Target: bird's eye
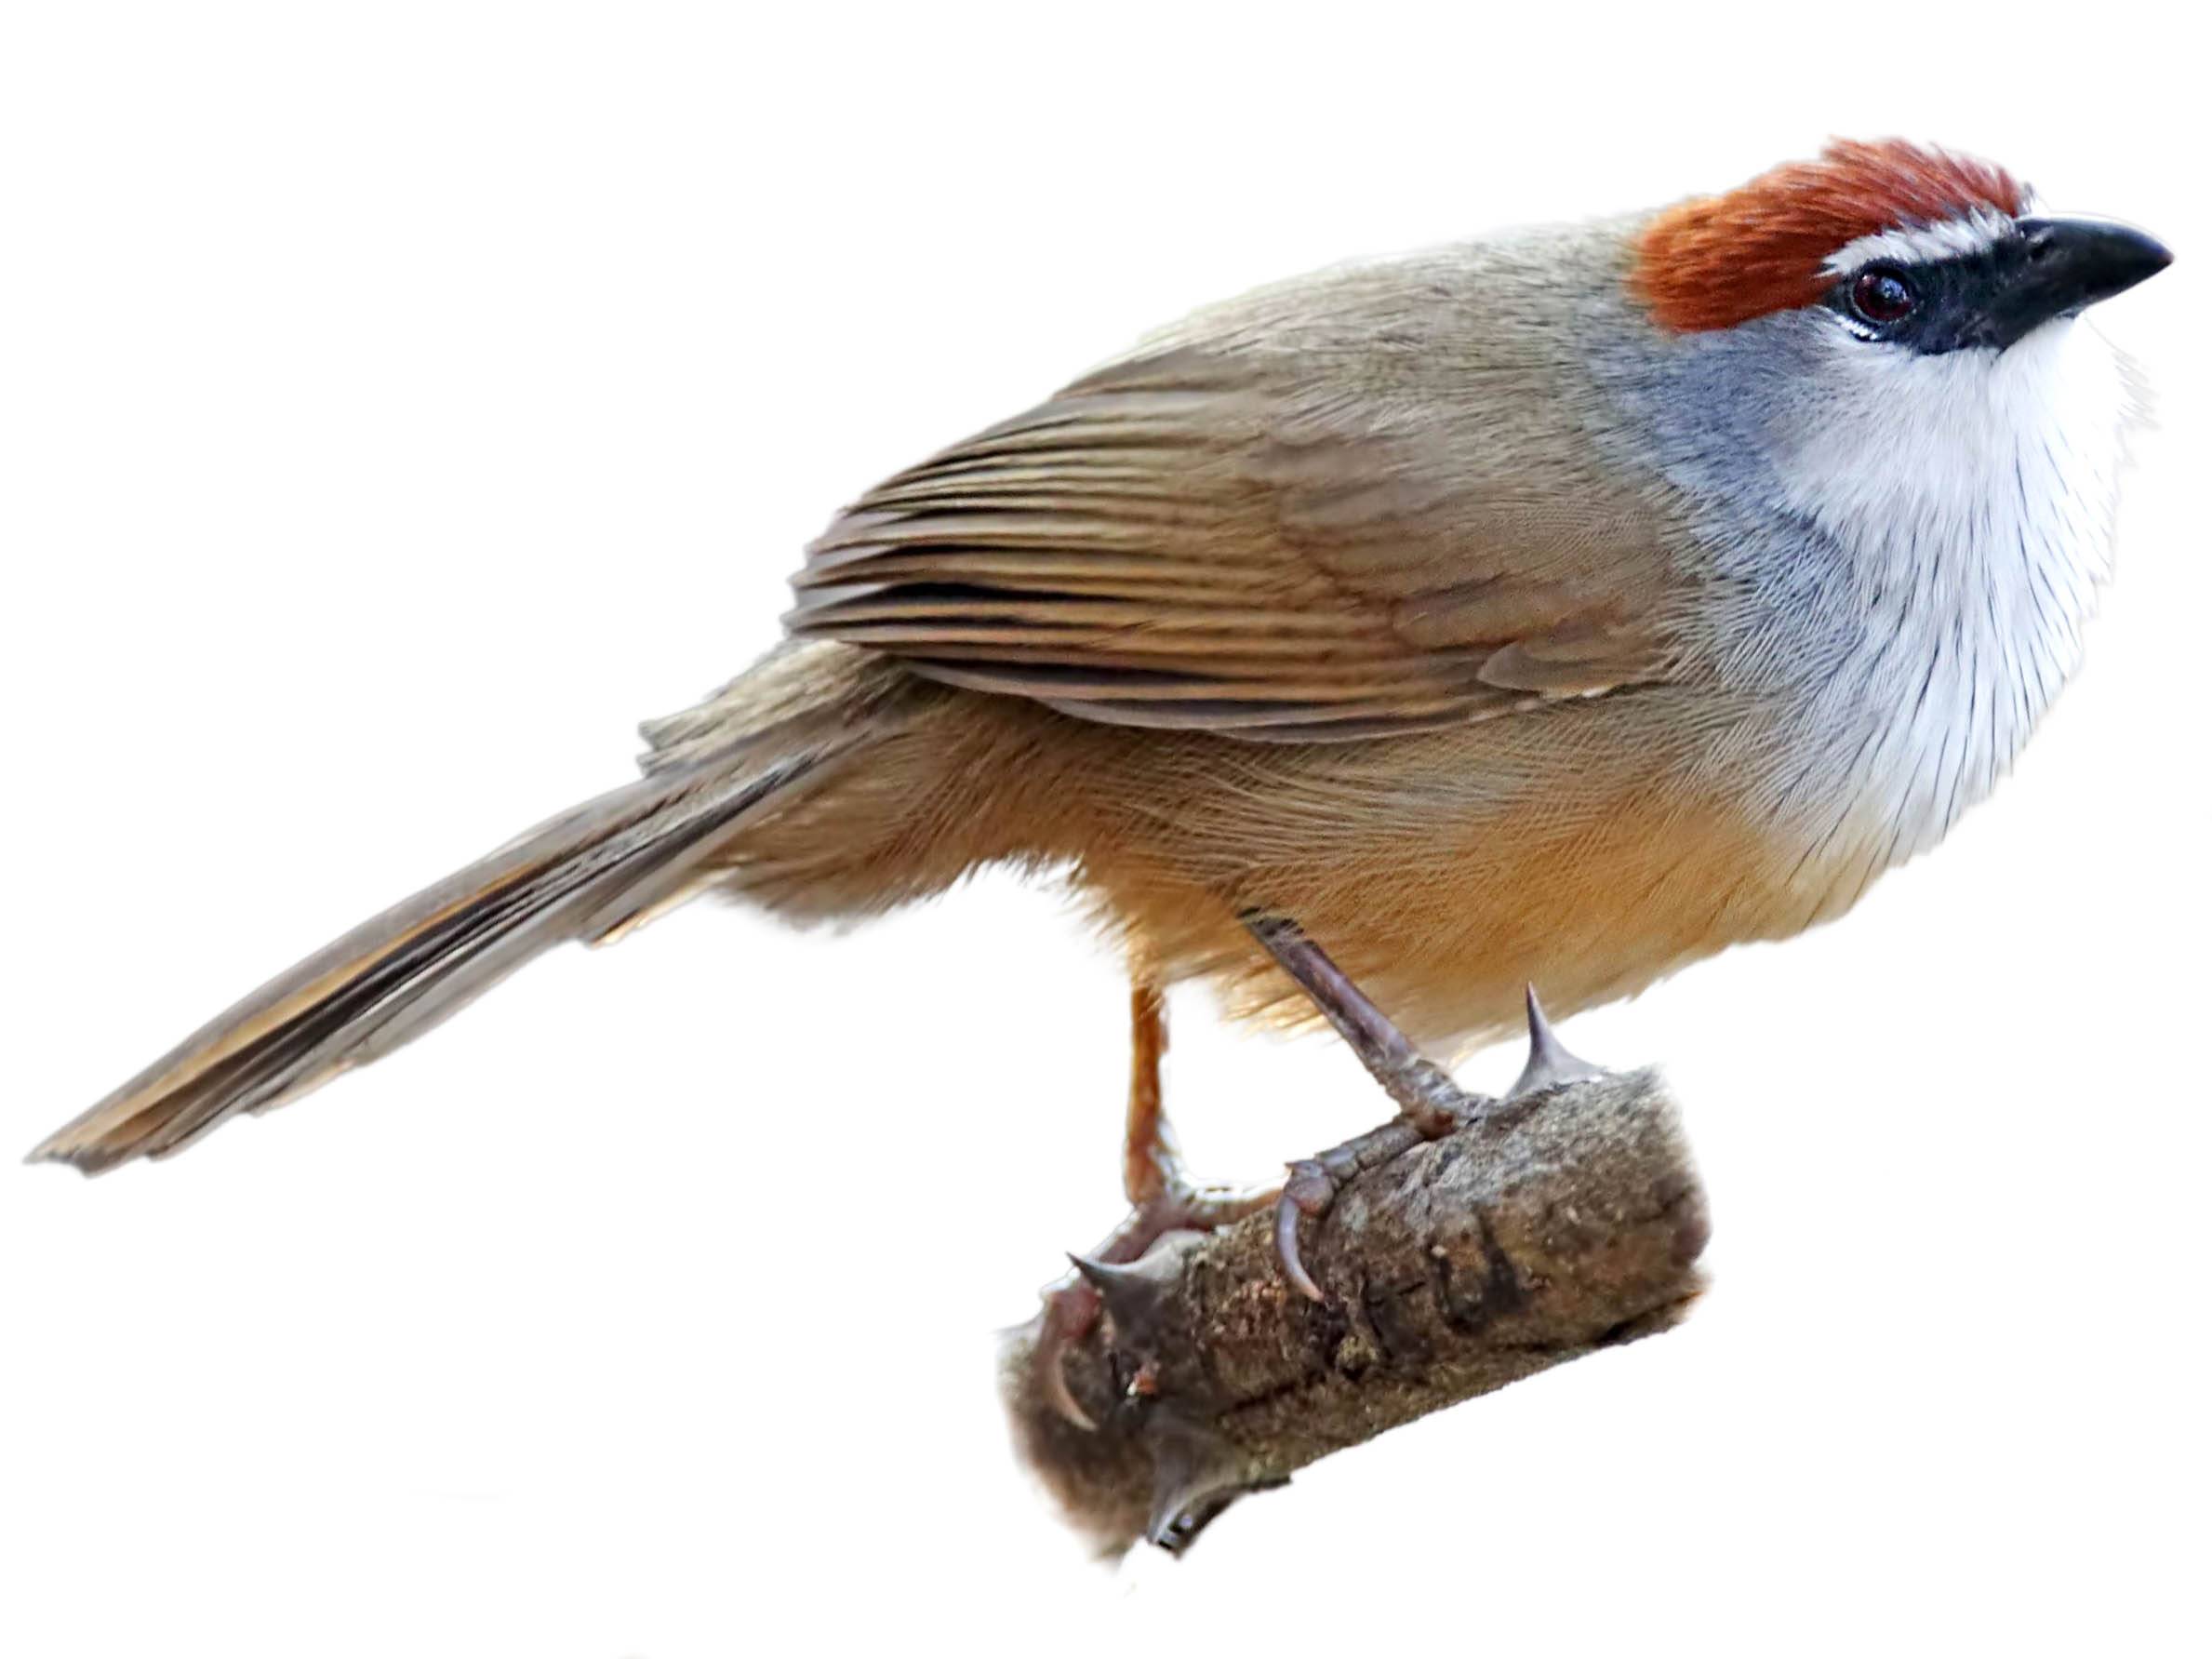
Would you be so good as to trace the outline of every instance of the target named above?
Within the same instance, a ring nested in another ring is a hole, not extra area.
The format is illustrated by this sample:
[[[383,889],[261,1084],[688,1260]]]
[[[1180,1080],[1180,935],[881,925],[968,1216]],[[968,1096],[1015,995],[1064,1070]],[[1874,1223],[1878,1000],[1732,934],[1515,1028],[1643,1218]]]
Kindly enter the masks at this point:
[[[1896,323],[1911,314],[1918,301],[1913,288],[1899,271],[1886,266],[1872,266],[1859,273],[1851,284],[1850,300],[1853,309],[1867,322],[1879,326]]]

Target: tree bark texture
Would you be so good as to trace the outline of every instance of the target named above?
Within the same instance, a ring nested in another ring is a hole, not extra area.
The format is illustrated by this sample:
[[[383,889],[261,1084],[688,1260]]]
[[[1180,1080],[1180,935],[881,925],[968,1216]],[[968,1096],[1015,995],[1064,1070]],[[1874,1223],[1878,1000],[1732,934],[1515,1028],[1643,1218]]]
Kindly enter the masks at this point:
[[[1296,1469],[1424,1415],[1600,1349],[1667,1329],[1683,1318],[1702,1286],[1697,1263],[1709,1235],[1707,1207],[1673,1103],[1654,1072],[1601,1076],[1484,1107],[1463,1128],[1355,1178],[1319,1224],[1306,1223],[1303,1259],[1327,1296],[1318,1304],[1294,1291],[1276,1264],[1271,1216],[1259,1214],[1212,1235],[1175,1234],[1101,1284],[1106,1317],[1064,1362],[1071,1391],[1099,1426],[1086,1432],[1054,1412],[1036,1385],[1033,1325],[1011,1335],[1002,1358],[1002,1392],[1018,1446],[1072,1524],[1112,1555],[1143,1539],[1178,1552],[1239,1495],[1285,1484]]]

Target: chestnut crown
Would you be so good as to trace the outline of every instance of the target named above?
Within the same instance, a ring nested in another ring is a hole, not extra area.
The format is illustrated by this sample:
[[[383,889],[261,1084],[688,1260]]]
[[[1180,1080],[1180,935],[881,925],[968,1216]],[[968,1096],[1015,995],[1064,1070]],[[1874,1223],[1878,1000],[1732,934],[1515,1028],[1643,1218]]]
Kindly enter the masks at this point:
[[[1857,336],[1932,354],[1981,345],[2001,350],[2045,322],[2125,290],[2170,263],[2168,250],[2143,234],[2113,223],[2027,217],[2030,191],[2002,167],[1935,148],[1892,140],[1834,142],[1816,160],[1785,164],[1726,194],[1686,201],[1655,215],[1637,238],[1629,286],[1662,328],[1682,334],[1730,328],[1777,312],[1825,305]]]

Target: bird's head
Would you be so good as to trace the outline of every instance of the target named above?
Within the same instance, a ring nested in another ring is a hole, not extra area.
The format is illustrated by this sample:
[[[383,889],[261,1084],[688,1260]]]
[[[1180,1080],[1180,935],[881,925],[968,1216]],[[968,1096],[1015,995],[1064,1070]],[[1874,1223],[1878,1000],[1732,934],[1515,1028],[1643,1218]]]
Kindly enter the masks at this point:
[[[1785,164],[1725,194],[1687,201],[1655,216],[1636,239],[1632,286],[1659,328],[1685,335],[1736,328],[1779,313],[1804,311],[1821,328],[1872,352],[1939,355],[1964,350],[2004,351],[2045,327],[2135,286],[2170,263],[2169,251],[2141,232],[2112,222],[2036,216],[2029,190],[2003,168],[1931,148],[1893,140],[1833,143],[1818,160]]]
[[[1946,548],[2047,543],[2068,567],[2100,575],[2134,397],[2132,378],[2102,337],[2073,323],[2079,313],[2163,270],[2172,256],[2147,234],[2114,222],[2041,216],[2028,189],[2002,168],[1939,150],[1891,140],[1835,143],[1816,160],[1783,165],[1723,195],[1688,200],[1635,222],[1626,250],[1632,308],[1646,322],[1629,355],[1661,445],[1709,487],[1824,528],[1874,586]]]

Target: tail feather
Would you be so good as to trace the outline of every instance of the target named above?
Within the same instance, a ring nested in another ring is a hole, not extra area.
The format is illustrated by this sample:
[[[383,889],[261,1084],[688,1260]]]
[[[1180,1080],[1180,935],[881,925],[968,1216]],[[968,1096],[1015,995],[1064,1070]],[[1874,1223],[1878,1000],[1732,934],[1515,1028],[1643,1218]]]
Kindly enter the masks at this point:
[[[745,762],[743,756],[668,767],[554,818],[350,932],[244,999],[43,1143],[30,1156],[98,1172],[134,1157],[172,1154],[235,1113],[268,1110],[420,1036],[529,959],[558,942],[609,938],[695,891],[741,820],[767,798],[823,763],[835,746],[818,746]]]

